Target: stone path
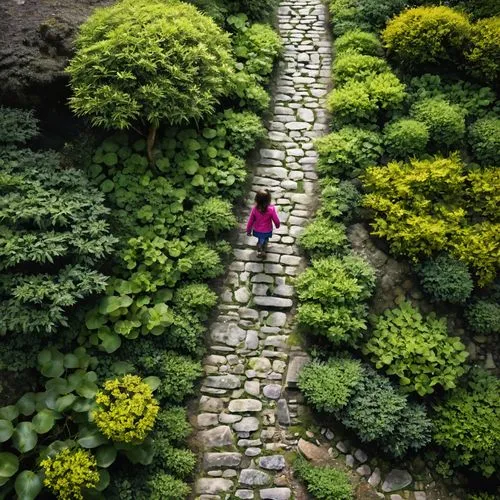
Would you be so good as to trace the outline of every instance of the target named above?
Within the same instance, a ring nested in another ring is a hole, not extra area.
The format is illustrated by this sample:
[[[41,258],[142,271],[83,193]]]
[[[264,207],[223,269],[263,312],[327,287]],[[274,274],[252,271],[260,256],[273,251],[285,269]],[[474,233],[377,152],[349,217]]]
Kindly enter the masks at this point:
[[[313,139],[328,132],[328,120],[323,106],[330,80],[331,54],[326,8],[320,0],[282,0],[278,14],[279,28],[284,44],[284,56],[280,66],[274,98],[273,118],[269,125],[269,148],[260,150],[260,160],[255,170],[252,189],[248,196],[248,207],[252,205],[255,191],[266,188],[272,192],[274,201],[278,207],[282,224],[273,237],[265,261],[258,260],[254,249],[256,240],[243,233],[237,243],[215,322],[211,328],[209,353],[204,360],[205,373],[197,418],[199,443],[203,448],[202,473],[196,483],[196,495],[199,500],[211,500],[228,498],[286,500],[298,496],[286,476],[287,466],[283,453],[296,445],[286,429],[296,421],[297,402],[287,399],[287,388],[294,385],[298,371],[306,358],[297,348],[291,348],[288,339],[292,330],[294,299],[294,290],[291,280],[304,265],[296,240],[311,216],[314,203],[316,154],[313,148]]]

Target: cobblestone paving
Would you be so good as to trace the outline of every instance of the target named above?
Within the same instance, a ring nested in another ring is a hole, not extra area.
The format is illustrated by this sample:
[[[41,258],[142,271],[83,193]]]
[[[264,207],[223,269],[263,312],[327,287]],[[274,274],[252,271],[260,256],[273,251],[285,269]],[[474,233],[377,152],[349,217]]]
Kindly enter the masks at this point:
[[[286,388],[294,385],[299,368],[307,358],[296,348],[290,348],[288,340],[293,319],[294,289],[291,280],[304,264],[297,245],[297,238],[310,218],[314,202],[316,153],[313,149],[313,139],[328,132],[324,103],[330,79],[331,55],[326,8],[319,0],[285,0],[280,3],[278,15],[279,28],[284,44],[283,60],[280,65],[274,97],[274,106],[268,134],[269,148],[260,150],[260,160],[255,169],[252,189],[248,196],[248,207],[252,205],[255,191],[265,188],[269,189],[278,208],[282,225],[274,234],[264,262],[256,257],[254,238],[248,238],[243,229],[236,246],[215,323],[211,327],[209,353],[204,360],[206,376],[203,381],[197,421],[199,442],[203,449],[202,473],[196,484],[196,496],[200,500],[232,498],[286,500],[296,494],[286,477],[285,452],[296,444],[286,430],[296,419],[297,403],[286,399]]]

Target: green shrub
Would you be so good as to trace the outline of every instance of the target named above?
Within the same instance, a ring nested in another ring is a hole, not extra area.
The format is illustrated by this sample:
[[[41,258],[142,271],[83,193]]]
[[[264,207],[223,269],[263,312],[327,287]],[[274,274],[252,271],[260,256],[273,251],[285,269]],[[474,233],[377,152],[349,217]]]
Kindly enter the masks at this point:
[[[227,133],[227,146],[230,151],[237,156],[244,157],[254,148],[257,142],[265,138],[266,134],[266,130],[262,123],[262,120],[254,113],[247,111],[239,113],[232,110],[226,110],[224,113],[224,123]]]
[[[425,74],[420,77],[411,78],[409,100],[410,104],[429,98],[438,98],[446,100],[461,107],[468,121],[485,116],[489,114],[496,101],[496,95],[493,89],[479,84],[461,80],[457,81],[450,80],[449,82],[443,79],[439,75]]]
[[[193,311],[201,318],[207,319],[209,313],[217,303],[217,294],[214,292],[205,284],[192,283],[179,287],[176,291],[174,295],[173,303],[179,310],[187,313],[189,310]]]
[[[500,306],[498,303],[486,300],[477,300],[467,307],[466,312],[467,323],[470,329],[474,332],[481,334],[485,334],[500,333]]]
[[[308,491],[315,499],[322,500],[351,500],[353,497],[353,488],[346,473],[342,471],[329,467],[319,467],[308,463],[303,459],[297,459],[294,463],[294,470],[305,483]]]
[[[167,400],[171,402],[178,403],[182,402],[186,396],[193,394],[194,388],[194,382],[202,375],[202,370],[200,362],[192,360],[191,358],[177,354],[173,352],[159,352],[156,354],[143,357],[138,361],[144,369],[147,375],[155,375],[160,377],[161,383],[155,392],[156,396],[159,400]]]
[[[173,476],[160,472],[155,474],[152,478],[147,481],[147,485],[151,495],[147,498],[151,500],[177,500],[181,499],[183,500],[187,499],[191,492],[191,487],[182,481],[173,477]]]
[[[179,478],[185,478],[193,472],[196,466],[197,458],[195,454],[191,450],[175,448],[166,439],[154,439],[154,448],[155,460],[158,460],[163,466],[165,471]]]
[[[229,93],[235,63],[232,57],[229,37],[207,16],[202,15],[195,7],[181,2],[169,4],[159,0],[125,0],[109,7],[97,9],[81,27],[76,42],[76,53],[68,67],[73,95],[70,100],[70,106],[78,116],[88,116],[93,125],[116,129],[125,129],[138,120],[150,127],[150,139],[154,139],[157,128],[162,121],[175,124],[198,118],[211,112],[220,97]],[[152,141],[148,141],[148,156],[152,160]]]
[[[468,66],[474,75],[489,82],[493,83],[498,82],[500,75],[500,14],[495,17],[482,19],[473,24],[470,39],[470,45],[465,54]]]
[[[174,406],[170,408],[161,410],[158,415],[155,428],[157,432],[161,434],[162,438],[166,439],[171,442],[178,443],[183,441],[192,433],[192,428],[188,420],[186,408]]]
[[[38,121],[34,116],[32,111],[10,108],[0,106],[0,143],[15,143],[24,144],[31,139],[39,134]]]
[[[446,319],[436,319],[433,313],[424,319],[418,310],[414,308],[409,302],[403,302],[396,308],[385,311],[383,315],[376,318],[372,334],[362,349],[364,354],[369,356],[378,369],[384,368],[389,374],[397,377],[403,389],[409,392],[415,391],[422,396],[433,393],[435,385],[439,385],[446,390],[454,388],[459,377],[465,373],[465,368],[463,364],[468,354],[459,337],[448,337]]]
[[[381,42],[375,33],[363,31],[359,29],[355,29],[347,32],[335,40],[334,45],[337,55],[339,55],[345,52],[352,51],[357,52],[361,54],[381,57],[383,54],[383,50]]]
[[[244,71],[237,71],[232,78],[233,96],[237,100],[239,107],[248,108],[256,112],[263,112],[269,107],[270,101],[270,97],[262,85],[258,75],[252,75]]]
[[[485,165],[498,165],[500,162],[500,118],[489,118],[487,117],[479,120],[472,124],[469,130],[469,143],[474,154],[478,161]]]
[[[394,158],[406,158],[423,154],[426,150],[426,147],[429,140],[429,132],[425,123],[410,119],[400,119],[389,123],[384,127],[384,145],[389,155]]]
[[[346,227],[342,224],[337,222],[333,222],[321,217],[316,217],[315,220],[308,225],[300,236],[299,241],[300,245],[313,257],[328,256],[332,254],[343,254],[348,246],[348,240],[346,234]]]
[[[314,361],[305,366],[301,371],[299,377],[298,385],[309,404],[319,411],[334,412],[345,406],[352,396],[356,386],[364,375],[359,361],[347,358],[330,358],[325,364],[318,361]]]
[[[454,465],[461,466],[477,471],[488,477],[495,473],[500,465],[500,442],[498,438],[500,431],[500,380],[495,376],[479,370],[474,370],[466,387],[458,388],[451,392],[445,400],[436,404],[434,408],[436,414],[433,421],[434,429],[433,437],[435,442],[444,448],[448,458]]]
[[[380,158],[383,152],[380,135],[376,132],[359,128],[349,127],[345,127],[337,131],[315,140],[315,146],[319,156],[318,166],[318,170],[321,174],[329,176],[335,176],[341,174],[346,174],[355,178],[363,170],[367,167],[376,164]]]
[[[296,286],[300,303],[298,311],[298,319],[300,324],[314,333],[323,335],[336,344],[343,342],[355,343],[367,327],[366,322],[367,307],[365,302],[372,294],[375,283],[375,273],[373,268],[360,257],[353,255],[342,257],[332,257],[313,260],[311,266],[296,279]]]
[[[470,273],[466,264],[450,257],[446,255],[441,255],[434,259],[426,261],[419,267],[418,271],[420,278],[420,282],[424,290],[433,300],[454,303],[464,303],[470,296],[473,289],[473,282]]]
[[[104,197],[88,180],[82,171],[61,168],[59,155],[52,152],[36,152],[26,149],[20,150],[11,148],[0,151],[0,217],[2,224],[0,235],[0,310],[1,317],[0,334],[27,332],[51,333],[68,324],[70,308],[91,295],[105,290],[107,277],[98,271],[99,265],[111,252],[116,242],[115,238],[111,236],[107,219],[110,211],[104,204]],[[23,135],[19,130],[15,134]]]
[[[455,63],[463,58],[463,53],[470,36],[471,28],[467,15],[445,6],[431,6],[427,7],[419,7],[407,10],[390,20],[382,34],[383,41],[390,54],[405,66],[412,68],[416,66],[430,63],[437,64],[445,62]]]
[[[364,199],[364,205],[374,210],[373,233],[388,240],[393,253],[408,255],[415,263],[424,256],[429,257],[438,252],[446,252],[466,264],[476,273],[480,287],[493,280],[496,274],[500,244],[498,240],[498,209],[500,201],[500,173],[497,168],[466,170],[458,155],[454,154],[448,158],[437,157],[424,160],[413,159],[406,163],[391,162],[385,167],[369,167],[363,178],[365,189],[370,192]]]
[[[272,17],[278,4],[277,0],[229,0],[227,3],[232,13],[243,13],[247,14],[250,20],[255,21],[270,20]]]
[[[361,124],[375,121],[382,110],[388,112],[400,107],[405,98],[405,87],[392,72],[387,71],[379,74],[372,74],[363,81],[350,80],[344,85],[333,90],[327,98],[327,107],[333,115],[333,119],[336,124],[350,124],[354,123]]]
[[[269,25],[255,23],[244,29],[235,37],[233,41],[234,53],[238,60],[243,61],[245,71],[253,75],[258,75],[261,77],[268,77],[271,73],[273,69],[274,61],[279,54],[282,48],[282,43],[279,34]]]
[[[386,452],[396,457],[404,456],[411,449],[415,451],[430,443],[431,423],[426,414],[423,406],[409,403],[406,396],[398,392],[387,379],[370,368],[365,367],[363,377],[353,390],[353,394],[347,405],[337,412],[337,416],[345,426],[355,431],[356,435],[364,442],[377,441]]]
[[[415,103],[411,110],[411,116],[417,120],[424,123],[428,129],[431,142],[438,146],[451,146],[459,142],[463,139],[465,132],[465,124],[464,111],[456,105],[451,104],[446,100],[438,98],[429,98]]]
[[[370,55],[364,55],[356,52],[348,51],[337,56],[333,65],[333,78],[336,85],[343,85],[352,79],[359,80],[365,80],[371,78],[376,74],[387,72],[389,68],[387,62],[382,58]]]
[[[317,213],[317,217],[323,217],[332,220],[342,220],[346,225],[353,219],[356,210],[360,204],[361,200],[361,195],[354,184],[349,181],[340,181],[335,178],[324,178],[320,182],[322,188],[321,195],[321,205]]]
[[[405,0],[330,0],[330,11],[334,20],[333,25],[333,31],[336,36],[341,35],[349,31],[357,28],[368,31],[377,31],[385,25],[387,20],[404,8],[406,4]]]

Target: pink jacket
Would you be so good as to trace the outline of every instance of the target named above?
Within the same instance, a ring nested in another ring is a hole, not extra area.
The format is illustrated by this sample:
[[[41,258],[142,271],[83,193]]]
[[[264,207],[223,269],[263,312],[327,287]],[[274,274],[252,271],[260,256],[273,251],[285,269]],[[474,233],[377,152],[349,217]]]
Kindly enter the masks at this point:
[[[258,232],[267,233],[272,232],[273,228],[273,221],[276,228],[280,228],[280,221],[274,205],[269,205],[265,213],[259,211],[255,205],[252,209],[248,221],[246,229],[247,233],[251,233],[252,229]]]

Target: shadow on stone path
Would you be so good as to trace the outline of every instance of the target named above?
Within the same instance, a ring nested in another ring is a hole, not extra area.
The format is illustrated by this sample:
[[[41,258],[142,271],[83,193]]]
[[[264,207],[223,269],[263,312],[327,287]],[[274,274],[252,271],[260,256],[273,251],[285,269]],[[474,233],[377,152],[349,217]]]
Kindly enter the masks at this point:
[[[284,452],[294,447],[294,440],[287,440],[287,428],[295,419],[296,404],[286,399],[286,389],[294,384],[300,366],[306,358],[297,348],[291,348],[288,341],[293,320],[294,289],[290,279],[297,275],[304,264],[297,245],[297,238],[312,215],[316,179],[315,168],[317,156],[313,148],[313,139],[328,132],[328,122],[324,102],[330,80],[331,52],[326,6],[319,0],[282,0],[278,14],[279,28],[284,45],[284,55],[278,72],[272,119],[269,124],[268,141],[271,147],[260,151],[260,160],[254,171],[253,185],[247,199],[248,207],[252,205],[255,191],[265,188],[269,189],[278,208],[282,225],[273,235],[265,261],[258,259],[254,250],[255,240],[244,235],[244,220],[222,295],[217,318],[211,327],[209,353],[204,360],[205,377],[203,381],[197,421],[199,442],[203,450],[202,473],[196,483],[196,495],[199,500],[235,498],[285,500],[302,496],[293,487],[287,477],[287,467]]]

